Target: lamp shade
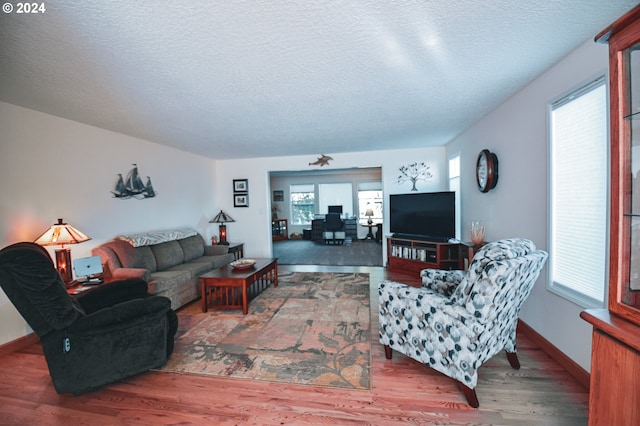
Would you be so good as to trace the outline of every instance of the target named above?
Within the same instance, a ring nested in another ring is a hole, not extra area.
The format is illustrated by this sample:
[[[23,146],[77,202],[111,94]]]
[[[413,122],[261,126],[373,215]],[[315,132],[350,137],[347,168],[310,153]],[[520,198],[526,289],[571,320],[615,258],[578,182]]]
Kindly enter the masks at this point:
[[[368,217],[374,216],[374,213],[372,209],[366,209],[365,216],[370,216]]]
[[[214,217],[214,218],[209,221],[209,223],[220,223],[235,222],[235,220],[229,215],[222,210]]]
[[[53,225],[33,242],[35,243],[44,246],[72,244],[76,244],[90,240],[91,238],[66,223],[64,223],[62,218],[59,218],[57,223]]]
[[[66,244],[76,244],[90,240],[90,238],[73,227],[63,222],[63,218],[59,218],[57,223],[52,226],[33,242],[42,246],[61,245],[63,248],[56,249],[55,253],[56,261],[56,268],[65,284],[68,286],[72,285],[72,275],[71,250],[63,246]]]

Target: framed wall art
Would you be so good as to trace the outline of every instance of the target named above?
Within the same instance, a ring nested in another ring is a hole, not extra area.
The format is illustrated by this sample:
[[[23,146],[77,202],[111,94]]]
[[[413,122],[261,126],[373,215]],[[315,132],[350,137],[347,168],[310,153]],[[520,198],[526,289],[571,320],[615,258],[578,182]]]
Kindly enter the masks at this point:
[[[233,179],[234,201],[234,207],[249,207],[248,198],[248,179]]]
[[[277,202],[281,202],[284,201],[284,191],[280,190],[274,190],[273,193],[273,201]]]
[[[248,191],[248,179],[234,179],[233,182],[233,189],[234,193],[239,192],[247,193]]]
[[[244,193],[245,194],[234,194],[234,207],[247,207],[249,206],[248,199],[248,194]]]

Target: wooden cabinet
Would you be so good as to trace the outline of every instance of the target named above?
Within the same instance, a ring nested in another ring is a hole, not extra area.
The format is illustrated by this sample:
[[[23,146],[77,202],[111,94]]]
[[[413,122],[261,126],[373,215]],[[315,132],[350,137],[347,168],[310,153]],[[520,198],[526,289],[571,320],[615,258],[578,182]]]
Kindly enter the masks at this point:
[[[640,324],[640,159],[638,155],[640,147],[640,6],[638,6],[602,33],[599,40],[605,39],[609,42],[610,60],[611,174],[610,290],[608,307],[612,312],[636,324]]]
[[[596,41],[609,43],[610,73],[611,161],[610,260],[608,309],[595,309],[582,312],[581,317],[593,325],[593,335],[589,411],[589,425],[637,424],[640,413],[640,155],[640,94],[640,5],[636,7],[598,35]]]
[[[288,239],[288,219],[272,219],[272,240],[275,241],[284,240]]]
[[[441,243],[418,240],[391,237],[387,239],[388,249],[387,248],[388,268],[392,270],[399,270],[418,273],[423,269],[463,269],[464,265],[464,260],[461,254],[460,244],[454,243]]]
[[[627,425],[636,424],[640,416],[640,348],[638,332],[638,327],[630,322],[612,314],[607,310],[588,310],[582,313],[580,317],[593,324],[594,329],[592,345],[592,357],[589,404],[589,425]]]

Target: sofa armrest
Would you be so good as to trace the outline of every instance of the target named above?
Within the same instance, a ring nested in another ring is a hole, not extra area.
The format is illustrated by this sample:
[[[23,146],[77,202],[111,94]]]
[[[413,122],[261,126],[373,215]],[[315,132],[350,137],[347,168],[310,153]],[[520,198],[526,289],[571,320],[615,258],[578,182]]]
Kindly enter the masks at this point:
[[[220,245],[205,246],[204,249],[204,255],[206,256],[210,256],[227,254],[228,252],[228,246],[226,245],[218,244]]]
[[[151,274],[148,269],[142,268],[119,268],[111,271],[111,278],[117,280],[141,279],[147,282],[151,281]]]

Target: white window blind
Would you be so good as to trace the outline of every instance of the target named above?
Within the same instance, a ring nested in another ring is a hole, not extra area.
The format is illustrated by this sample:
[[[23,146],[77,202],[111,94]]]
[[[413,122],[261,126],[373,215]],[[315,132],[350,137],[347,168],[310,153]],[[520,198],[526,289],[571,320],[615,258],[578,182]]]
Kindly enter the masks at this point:
[[[319,184],[319,201],[318,205],[320,214],[327,214],[328,206],[339,205],[343,207],[343,213],[346,217],[350,217],[354,214],[353,205],[353,194],[352,183],[332,183],[328,184]]]
[[[305,225],[310,224],[314,216],[315,206],[315,188],[314,184],[299,184],[297,185],[290,185],[291,213],[291,224],[298,225]]]
[[[607,263],[607,195],[608,181],[607,94],[605,82],[602,77],[552,104],[550,122],[551,189],[550,194],[550,256],[549,269],[551,276],[549,289],[585,307],[601,307],[604,301]]]

